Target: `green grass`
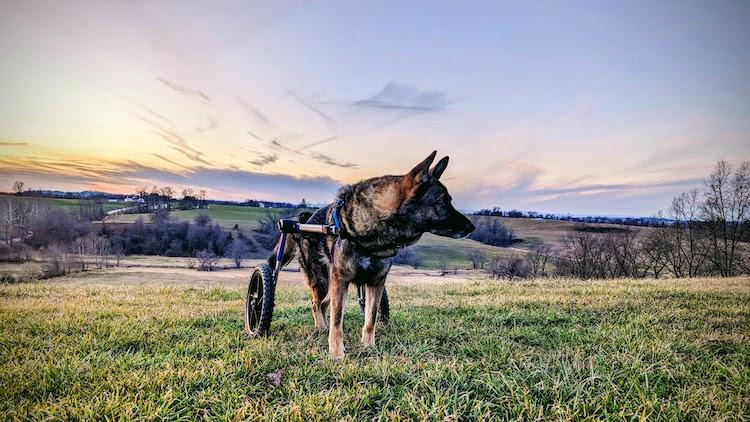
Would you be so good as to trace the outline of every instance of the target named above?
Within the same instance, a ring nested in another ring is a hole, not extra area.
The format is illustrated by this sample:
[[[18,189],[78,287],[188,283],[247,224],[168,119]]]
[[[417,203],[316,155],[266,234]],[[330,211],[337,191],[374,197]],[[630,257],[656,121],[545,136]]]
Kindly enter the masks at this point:
[[[413,247],[415,251],[422,260],[422,267],[434,269],[442,268],[444,264],[447,269],[471,269],[471,263],[469,256],[470,251],[477,249],[486,255],[488,260],[493,256],[506,256],[514,253],[522,255],[526,252],[512,248],[501,248],[483,244],[479,242],[468,239],[455,239],[437,236],[427,233]]]
[[[362,318],[351,296],[345,317],[346,358],[341,362],[328,359],[326,336],[313,333],[308,297],[302,286],[280,286],[271,337],[247,340],[242,331],[243,290],[236,287],[141,287],[106,284],[61,283],[0,286],[0,414],[9,419],[245,419],[324,420],[559,419],[746,420],[750,414],[750,278],[726,280],[581,282],[561,280],[511,284],[486,281],[453,284],[391,285],[392,323],[377,328],[377,350],[363,350],[358,343]],[[278,387],[269,384],[267,374],[281,369],[286,370]]]
[[[173,219],[180,221],[186,220],[191,221],[199,214],[206,214],[211,218],[213,222],[218,224],[225,229],[230,230],[236,225],[241,229],[247,233],[257,226],[259,219],[266,216],[267,212],[278,214],[284,210],[226,205],[212,205],[207,209],[173,210],[170,214]],[[144,214],[123,214],[109,217],[107,221],[118,222],[133,222],[140,218],[147,222],[150,215]],[[290,211],[296,214],[295,209]]]
[[[73,212],[83,205],[87,206],[93,204],[94,200],[77,199],[55,198],[34,197],[18,196],[0,195],[0,201],[9,200],[20,201],[30,203],[35,203],[46,206],[54,206],[59,207],[68,212]],[[118,203],[112,203],[104,202],[100,204],[105,211],[107,211],[122,208],[125,206],[122,202]]]

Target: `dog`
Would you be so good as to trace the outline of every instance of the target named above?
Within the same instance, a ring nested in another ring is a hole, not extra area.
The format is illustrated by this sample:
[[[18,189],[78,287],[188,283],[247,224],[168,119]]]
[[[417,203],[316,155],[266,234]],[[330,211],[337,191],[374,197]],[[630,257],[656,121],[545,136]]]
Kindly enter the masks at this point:
[[[330,354],[335,358],[343,358],[344,352],[342,319],[346,294],[349,284],[366,285],[365,319],[361,340],[364,347],[374,347],[374,331],[377,313],[387,274],[398,251],[417,242],[425,232],[456,238],[465,237],[475,229],[471,221],[453,207],[450,194],[439,180],[448,165],[449,157],[442,158],[434,167],[430,168],[437,154],[434,150],[429,156],[405,175],[392,175],[373,178],[342,187],[337,194],[337,201],[312,213],[302,212],[297,217],[300,222],[325,225],[340,224],[340,236],[293,235],[286,244],[283,265],[287,264],[299,250],[298,259],[312,297],[312,311],[317,331],[329,329],[328,342]],[[269,265],[274,268],[278,243],[269,260]],[[330,326],[325,320],[325,311],[330,305]]]

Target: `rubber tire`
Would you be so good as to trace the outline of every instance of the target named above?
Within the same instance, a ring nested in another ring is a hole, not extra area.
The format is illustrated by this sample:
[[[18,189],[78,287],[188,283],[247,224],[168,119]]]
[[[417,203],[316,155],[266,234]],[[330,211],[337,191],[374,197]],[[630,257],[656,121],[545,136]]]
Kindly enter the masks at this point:
[[[378,320],[384,323],[389,323],[390,313],[390,309],[388,296],[387,289],[384,288],[378,313]],[[364,285],[358,285],[357,288],[358,298],[358,302],[363,315],[365,310],[365,305],[366,289]]]
[[[248,289],[245,306],[245,329],[248,334],[252,336],[264,336],[269,335],[274,305],[275,287],[275,283],[273,279],[273,272],[268,264],[262,263],[255,268],[248,285]],[[261,299],[251,304],[251,290],[255,281],[259,282],[262,288]],[[254,307],[260,305],[260,310],[258,313]],[[251,311],[255,314],[251,319]]]

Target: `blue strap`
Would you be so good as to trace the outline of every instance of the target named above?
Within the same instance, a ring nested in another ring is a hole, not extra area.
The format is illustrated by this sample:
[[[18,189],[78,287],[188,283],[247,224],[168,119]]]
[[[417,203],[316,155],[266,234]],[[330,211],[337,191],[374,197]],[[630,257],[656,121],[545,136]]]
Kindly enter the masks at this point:
[[[343,227],[340,218],[339,211],[340,207],[344,204],[344,200],[338,200],[336,203],[333,212],[333,216],[332,214],[334,225],[335,225],[338,232],[340,233]]]

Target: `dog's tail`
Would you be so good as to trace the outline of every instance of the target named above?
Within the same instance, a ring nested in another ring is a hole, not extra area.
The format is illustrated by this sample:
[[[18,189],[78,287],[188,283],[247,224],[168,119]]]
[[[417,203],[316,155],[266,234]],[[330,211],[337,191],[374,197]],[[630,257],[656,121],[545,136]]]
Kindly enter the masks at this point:
[[[287,265],[295,256],[297,248],[297,244],[299,241],[299,234],[293,235],[287,237],[287,241],[285,243],[284,253],[282,267]],[[275,268],[277,255],[280,245],[280,238],[268,259],[268,263],[271,268]],[[296,218],[298,222],[306,222],[312,214],[306,210],[298,214]]]

